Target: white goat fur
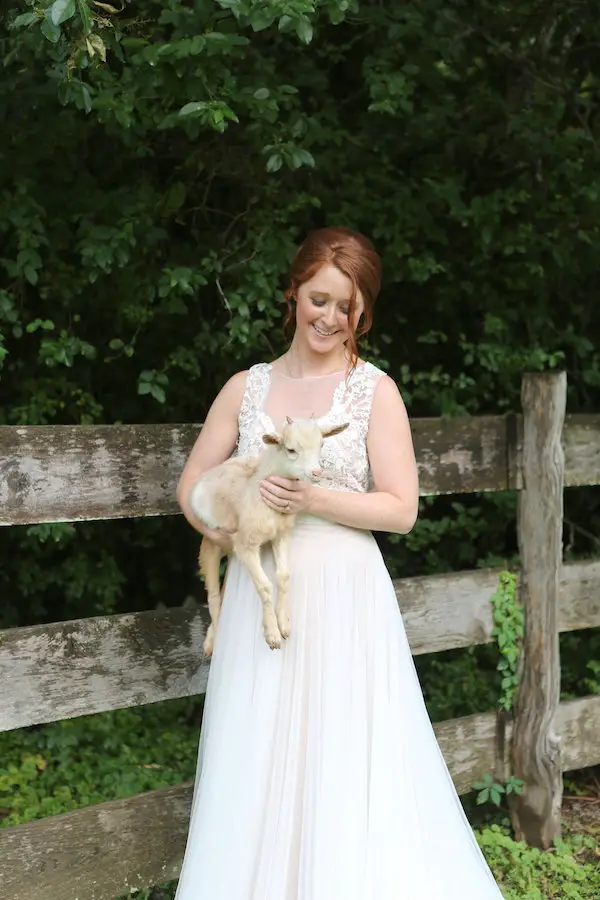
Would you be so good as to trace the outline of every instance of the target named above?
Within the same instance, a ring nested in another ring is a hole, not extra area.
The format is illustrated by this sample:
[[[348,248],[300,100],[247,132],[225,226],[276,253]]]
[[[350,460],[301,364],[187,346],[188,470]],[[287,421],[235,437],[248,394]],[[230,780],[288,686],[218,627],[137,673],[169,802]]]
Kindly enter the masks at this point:
[[[280,648],[282,639],[290,635],[290,623],[287,593],[290,578],[288,563],[289,537],[296,515],[275,511],[266,505],[260,495],[260,482],[272,475],[312,481],[321,475],[320,456],[323,440],[344,430],[348,423],[329,428],[321,425],[314,419],[292,421],[289,417],[280,434],[265,434],[262,441],[267,445],[256,458],[240,457],[232,458],[206,472],[194,486],[190,494],[190,507],[194,515],[209,527],[233,532],[233,551],[246,566],[255,585],[263,606],[263,628],[265,639],[271,648]],[[206,588],[211,621],[204,644],[204,652],[208,657],[212,654],[222,599],[219,572],[220,560],[226,552],[204,535],[200,546],[199,566]],[[270,541],[272,545],[276,568],[277,600],[273,607],[273,587],[262,567],[260,556],[261,547]]]

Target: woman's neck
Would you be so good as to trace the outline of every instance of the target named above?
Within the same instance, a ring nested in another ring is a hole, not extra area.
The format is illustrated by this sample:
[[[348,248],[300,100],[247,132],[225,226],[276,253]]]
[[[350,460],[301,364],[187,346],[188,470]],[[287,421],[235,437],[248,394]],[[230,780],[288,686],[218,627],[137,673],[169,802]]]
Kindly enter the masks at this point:
[[[312,377],[320,377],[346,370],[350,364],[345,347],[342,347],[332,355],[315,354],[299,346],[293,340],[288,350],[280,359],[282,367],[286,374],[293,378]]]

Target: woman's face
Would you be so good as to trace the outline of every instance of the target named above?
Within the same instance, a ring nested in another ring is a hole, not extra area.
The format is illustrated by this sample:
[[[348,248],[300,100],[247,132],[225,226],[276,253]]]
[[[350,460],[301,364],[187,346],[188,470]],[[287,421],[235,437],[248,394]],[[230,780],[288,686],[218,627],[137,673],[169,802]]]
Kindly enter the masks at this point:
[[[314,276],[299,287],[296,298],[296,337],[307,342],[311,349],[320,353],[330,353],[338,347],[342,347],[347,340],[351,329],[355,330],[364,307],[363,295],[358,290],[352,323],[348,317],[350,299],[352,292],[352,281],[338,269],[330,265],[323,265]]]

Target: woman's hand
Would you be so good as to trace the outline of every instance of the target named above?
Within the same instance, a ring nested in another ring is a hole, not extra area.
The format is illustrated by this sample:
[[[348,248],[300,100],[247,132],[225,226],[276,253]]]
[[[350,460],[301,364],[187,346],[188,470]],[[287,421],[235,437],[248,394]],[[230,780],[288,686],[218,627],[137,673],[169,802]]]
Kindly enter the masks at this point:
[[[272,509],[281,513],[295,515],[308,510],[313,492],[313,486],[310,482],[276,476],[272,476],[260,482],[260,491],[263,501]]]

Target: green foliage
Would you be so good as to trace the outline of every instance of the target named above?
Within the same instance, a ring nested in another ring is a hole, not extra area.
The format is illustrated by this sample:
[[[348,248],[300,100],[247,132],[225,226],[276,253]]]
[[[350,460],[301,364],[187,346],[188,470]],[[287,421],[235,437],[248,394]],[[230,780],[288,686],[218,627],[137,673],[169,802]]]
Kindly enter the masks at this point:
[[[511,793],[522,794],[524,784],[522,780],[515,777],[511,776],[502,783],[495,781],[489,773],[486,773],[480,781],[474,782],[472,786],[474,790],[478,791],[477,798],[477,803],[481,805],[487,803],[491,803],[497,806],[501,805],[502,797]]]
[[[511,839],[506,831],[497,825],[482,831],[478,838],[481,847],[499,882],[506,900],[594,900],[600,890],[600,871],[593,858],[597,849],[593,839],[582,837],[557,842],[552,851],[542,851]]]
[[[168,786],[194,777],[197,736],[189,721],[198,703],[185,700],[151,707],[123,710],[58,722],[38,728],[0,734],[0,788],[1,826],[8,826],[83,807],[108,800],[133,796],[144,791]]]
[[[501,692],[498,702],[499,709],[507,711],[512,709],[514,696],[519,682],[517,671],[520,652],[520,642],[524,636],[524,612],[517,599],[517,574],[502,570],[499,576],[498,586],[491,599],[494,625],[492,635],[495,639],[501,657],[496,667],[501,675]]]

